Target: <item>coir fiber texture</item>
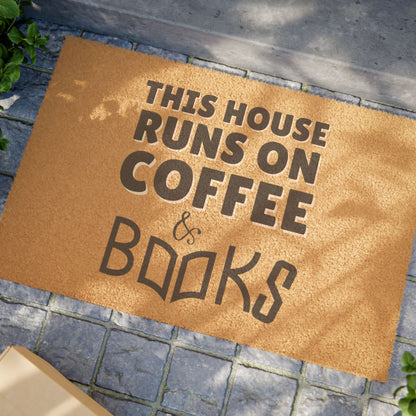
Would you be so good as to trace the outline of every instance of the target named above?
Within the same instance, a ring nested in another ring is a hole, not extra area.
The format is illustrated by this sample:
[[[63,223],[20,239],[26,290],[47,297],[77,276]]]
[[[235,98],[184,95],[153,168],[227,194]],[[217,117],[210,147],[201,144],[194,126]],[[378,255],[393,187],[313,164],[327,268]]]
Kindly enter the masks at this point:
[[[386,381],[398,320],[416,222],[416,155],[416,121],[270,85],[70,37],[63,48],[0,222],[1,278],[86,301],[380,381]]]

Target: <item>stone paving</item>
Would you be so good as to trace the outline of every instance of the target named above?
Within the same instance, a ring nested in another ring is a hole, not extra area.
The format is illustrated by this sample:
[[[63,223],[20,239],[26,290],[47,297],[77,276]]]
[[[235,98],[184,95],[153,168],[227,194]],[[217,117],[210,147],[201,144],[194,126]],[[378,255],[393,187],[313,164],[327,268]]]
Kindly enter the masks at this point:
[[[406,381],[401,372],[400,357],[406,349],[416,356],[416,246],[414,248],[405,290],[399,326],[388,381],[384,384],[207,336],[6,281],[0,279],[0,353],[9,345],[22,345],[43,357],[75,384],[90,395],[116,416],[161,416],[165,415],[228,416],[391,416],[400,414],[392,392]],[[0,103],[5,109],[0,115],[0,125],[5,136],[11,139],[8,153],[0,153],[0,214],[5,203],[62,45],[66,35],[78,36],[116,46],[250,78],[379,110],[416,118],[416,114],[344,94],[226,66],[173,52],[131,42],[43,22],[38,22],[41,32],[50,34],[48,53],[40,52],[35,67],[24,67],[20,79],[10,92],[0,97]]]

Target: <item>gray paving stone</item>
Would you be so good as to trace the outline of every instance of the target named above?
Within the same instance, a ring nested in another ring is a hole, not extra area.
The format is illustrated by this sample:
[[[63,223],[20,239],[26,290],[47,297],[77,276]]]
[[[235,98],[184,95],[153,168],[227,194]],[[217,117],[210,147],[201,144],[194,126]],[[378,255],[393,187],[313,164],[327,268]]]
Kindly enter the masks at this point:
[[[260,415],[281,416],[290,416],[297,387],[297,382],[287,378],[260,370],[239,366],[237,370],[236,377],[233,385],[227,412],[227,416],[256,416]]]
[[[294,359],[282,356],[269,352],[261,350],[246,346],[242,346],[240,358],[256,363],[278,368],[297,373],[300,373],[302,365],[302,362]]]
[[[39,355],[50,363],[62,373],[66,377],[71,380],[86,384],[90,383],[104,337],[106,331],[104,327],[94,324],[69,317],[54,313],[52,313],[47,324],[43,338],[40,346]]]
[[[311,386],[312,387],[306,387],[302,390],[298,407],[297,416],[361,416],[362,410],[359,400],[353,397],[332,392],[331,391]]]
[[[395,107],[390,106],[383,104],[362,99],[361,102],[361,106],[364,107],[389,113],[414,119],[416,119],[416,113],[403,109]]]
[[[46,312],[36,308],[14,303],[10,303],[0,299],[0,354],[8,345],[20,345],[32,350],[35,348],[37,341],[39,337],[43,322],[46,316]]]
[[[398,327],[397,332],[399,336],[408,338],[416,340],[416,282],[407,281],[402,302],[402,306],[399,323]]]
[[[89,386],[86,386],[79,383],[73,382],[71,383],[73,384],[81,390],[86,394],[88,395],[89,393]]]
[[[47,53],[41,49],[37,49],[37,59],[35,65],[47,69],[53,70],[54,68],[66,36],[68,35],[76,37],[80,36],[80,30],[71,28],[64,26],[41,21],[35,20],[42,36],[49,34],[49,40],[46,46],[47,48]]]
[[[58,295],[55,300],[53,307],[54,309],[57,308],[76,313],[89,317],[97,319],[104,321],[108,321],[110,319],[112,310],[107,308],[67,297],[60,295]]]
[[[125,328],[141,331],[147,334],[157,336],[161,338],[170,339],[173,327],[169,325],[137,316],[118,311],[113,311],[113,316],[112,320],[118,325]]]
[[[184,329],[180,328],[178,335],[178,340],[213,352],[221,353],[227,355],[233,355],[235,352],[236,344],[232,342],[211,336],[198,333]]]
[[[183,54],[159,48],[157,48],[152,46],[140,44],[136,49],[137,52],[139,52],[160,57],[178,62],[186,63],[188,59],[188,56]]]
[[[224,72],[233,75],[244,77],[246,76],[246,71],[241,69],[231,67],[213,62],[200,59],[196,58],[194,58],[192,63],[195,65],[200,67],[209,69]]]
[[[170,408],[185,412],[197,416],[210,416],[219,415],[224,400],[227,382],[231,369],[231,363],[226,361],[208,356],[204,354],[177,348],[174,354],[162,403]]]
[[[322,88],[314,86],[308,86],[308,93],[326,98],[334,99],[340,101],[346,102],[351,104],[358,105],[360,104],[360,99],[361,98],[350,95],[338,92],[332,91]]]
[[[41,290],[18,284],[18,283],[0,279],[0,295],[6,296],[20,300],[28,301],[40,304],[41,305],[47,305],[51,294],[48,292]]]
[[[366,379],[361,377],[335,370],[318,366],[313,364],[307,364],[306,378],[310,380],[315,381],[326,384],[333,387],[337,387],[342,389],[347,392],[361,394],[365,391]]]
[[[408,274],[414,277],[416,277],[416,236],[413,242],[411,258],[408,271]]]
[[[0,176],[0,218],[2,213],[9,193],[13,182],[13,178],[7,176],[1,175]]]
[[[395,406],[375,400],[370,400],[368,409],[367,416],[397,416],[401,415],[401,413],[398,408],[399,407]]]
[[[161,380],[163,369],[167,356],[169,350],[169,346],[163,343],[148,340],[139,336],[115,330],[113,330],[110,335],[97,379],[97,385],[136,397],[151,400],[155,400]]]
[[[82,38],[93,41],[95,41],[113,46],[114,46],[130,50],[133,48],[133,43],[119,38],[108,36],[101,35],[90,32],[85,32],[82,34]]]
[[[2,94],[0,100],[0,104],[4,109],[4,111],[0,111],[1,114],[6,114],[6,115],[34,122],[36,119],[38,112],[43,100],[48,85],[52,75],[29,68],[21,68],[21,75],[19,79],[12,87],[9,92]]]
[[[114,416],[150,416],[152,412],[152,409],[139,403],[134,402],[115,398],[96,392],[94,392],[92,396],[94,400],[95,400],[100,404]]]
[[[394,346],[391,363],[389,371],[388,381],[387,383],[373,382],[371,383],[370,392],[373,394],[381,396],[389,399],[393,398],[393,393],[396,389],[402,385],[406,384],[406,374],[401,372],[402,365],[401,364],[401,358],[404,352],[408,351],[416,357],[416,347],[402,343],[396,342]],[[400,398],[405,392],[400,392],[397,397]]]
[[[249,79],[255,80],[269,84],[284,87],[290,88],[296,90],[300,90],[301,88],[301,83],[287,80],[280,78],[268,75],[255,72],[250,72],[249,77]]]
[[[32,126],[22,123],[2,118],[0,118],[3,136],[9,139],[8,148],[6,152],[0,151],[0,173],[4,173],[15,176],[28,140],[32,130]]]

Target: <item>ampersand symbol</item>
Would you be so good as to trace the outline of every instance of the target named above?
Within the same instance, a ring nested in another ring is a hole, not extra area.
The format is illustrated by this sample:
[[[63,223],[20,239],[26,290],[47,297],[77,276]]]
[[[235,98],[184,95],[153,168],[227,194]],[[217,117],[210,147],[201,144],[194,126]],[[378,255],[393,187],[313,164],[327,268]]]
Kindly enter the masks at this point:
[[[191,236],[185,241],[190,245],[194,244],[195,240],[195,235],[194,237],[193,232],[196,232],[197,234],[201,234],[201,230],[198,228],[193,228],[189,229],[186,223],[186,220],[190,217],[190,213],[186,210],[182,215],[182,219],[176,224],[173,230],[173,236],[177,241],[181,241],[182,240],[188,236]],[[180,237],[177,236],[177,230],[178,228],[182,223],[186,231],[186,233]]]

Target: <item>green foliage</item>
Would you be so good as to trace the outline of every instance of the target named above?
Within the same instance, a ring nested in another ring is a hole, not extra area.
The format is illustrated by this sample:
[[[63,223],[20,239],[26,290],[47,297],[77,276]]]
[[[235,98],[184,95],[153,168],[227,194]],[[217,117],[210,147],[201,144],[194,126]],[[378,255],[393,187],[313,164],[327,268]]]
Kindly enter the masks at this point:
[[[46,46],[49,36],[42,37],[39,32],[37,24],[23,17],[23,7],[28,6],[32,4],[31,0],[22,1],[20,0],[0,0],[0,95],[10,90],[12,86],[20,77],[20,64],[29,62],[29,56],[31,65],[35,64],[36,60],[36,48],[41,48],[46,51]],[[6,151],[8,141],[3,135],[0,128],[0,151]],[[0,110],[4,109],[0,105]]]
[[[395,390],[394,397],[396,397],[397,393],[404,388],[408,387],[407,388],[408,393],[405,397],[399,400],[399,407],[402,412],[402,416],[416,416],[416,360],[411,353],[406,351],[403,355],[401,359],[402,367],[402,371],[411,375],[406,376],[407,381],[407,385],[402,386]]]

